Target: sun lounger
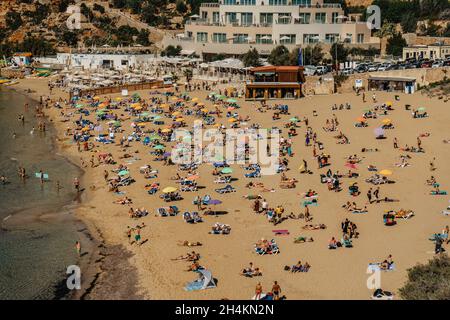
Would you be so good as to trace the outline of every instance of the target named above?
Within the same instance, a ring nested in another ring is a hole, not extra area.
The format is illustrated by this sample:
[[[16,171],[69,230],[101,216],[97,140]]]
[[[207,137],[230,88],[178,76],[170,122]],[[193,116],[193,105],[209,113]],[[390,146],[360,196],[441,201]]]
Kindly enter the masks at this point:
[[[434,190],[429,193],[432,195],[447,195],[447,191],[441,191],[437,192]]]
[[[369,212],[366,210],[353,210],[352,213],[355,214],[365,214]]]
[[[220,194],[235,192],[236,192],[236,189],[231,186],[232,185],[228,185],[222,188],[216,189],[215,190],[216,192]]]
[[[310,206],[318,206],[318,204],[317,200],[314,199],[310,201],[303,201],[302,205],[304,206],[302,207],[306,207],[307,205]]]

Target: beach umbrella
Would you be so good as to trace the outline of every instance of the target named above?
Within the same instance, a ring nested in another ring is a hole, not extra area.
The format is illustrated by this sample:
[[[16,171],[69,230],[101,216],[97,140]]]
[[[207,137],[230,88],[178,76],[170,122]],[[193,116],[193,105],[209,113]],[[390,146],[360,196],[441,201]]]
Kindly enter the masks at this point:
[[[221,173],[225,174],[229,174],[233,172],[233,170],[231,168],[227,167],[225,169],[224,167],[221,171]]]
[[[114,121],[113,125],[116,127],[122,126],[121,125],[120,121]]]
[[[143,127],[147,124],[143,123],[138,123],[137,125],[141,127]]]
[[[217,199],[212,199],[208,201],[208,205],[217,205],[222,203],[222,201]]]
[[[162,138],[158,135],[152,135],[154,136],[150,136],[149,139],[152,140],[158,140]]]
[[[231,98],[226,101],[229,103],[236,103],[237,101],[238,100],[234,99]]]
[[[188,177],[187,176],[186,180],[190,180],[191,181],[196,180],[200,177],[197,175],[192,175]]]
[[[426,108],[424,107],[420,107],[419,106],[418,111],[422,112],[426,110]]]
[[[185,136],[181,139],[184,141],[191,141],[192,140],[191,136]]]
[[[217,95],[216,98],[220,100],[224,100],[226,97],[223,95]]]
[[[190,101],[194,102],[194,103],[199,101],[199,98],[195,97]]]
[[[162,118],[161,116],[157,115],[153,117],[153,120],[158,120]]]
[[[148,112],[142,112],[144,113],[140,113],[140,116],[147,117],[151,114]]]
[[[383,136],[384,134],[384,130],[380,127],[374,129],[374,134],[377,136]]]
[[[234,118],[231,118],[227,121],[230,122],[235,122],[238,120]]]
[[[393,172],[392,171],[387,169],[384,169],[380,171],[379,174],[384,175],[392,175]]]
[[[167,187],[163,189],[162,192],[165,193],[169,193],[177,191],[178,189],[174,187]]]
[[[174,96],[174,97],[171,98],[171,101],[178,101],[179,98],[178,98]]]
[[[231,111],[235,110],[235,108],[230,106],[230,107],[227,108],[227,111]]]
[[[85,132],[90,130],[89,127],[83,127],[82,130],[83,131]]]
[[[171,152],[164,152],[163,155],[165,157],[171,156]]]
[[[123,170],[119,172],[118,175],[120,176],[124,176],[129,174],[129,171],[125,170]]]
[[[356,120],[359,122],[366,122],[366,119],[363,117],[358,117]]]
[[[168,133],[172,131],[171,129],[166,128],[160,131],[163,133]]]
[[[296,122],[301,121],[296,117],[292,117],[294,118],[290,118],[289,121],[294,122]]]
[[[123,100],[122,99],[121,97],[116,97],[115,100],[119,102]]]
[[[184,120],[184,118],[180,117],[174,120],[177,122],[183,122]]]
[[[180,111],[176,111],[172,113],[172,116],[177,116],[181,115],[181,112]]]
[[[82,108],[83,106],[83,104],[78,104],[74,106],[77,108]]]
[[[386,104],[388,106],[392,106],[392,101],[387,101]]]
[[[95,96],[94,98],[93,96],[93,100],[100,100],[100,97],[99,96]]]
[[[204,108],[200,110],[205,113],[209,112],[210,111],[206,108]]]
[[[157,145],[153,147],[155,150],[161,150],[165,148],[165,146],[161,145]]]
[[[388,124],[391,123],[391,119],[386,119],[388,118],[382,120],[383,125],[384,124]]]

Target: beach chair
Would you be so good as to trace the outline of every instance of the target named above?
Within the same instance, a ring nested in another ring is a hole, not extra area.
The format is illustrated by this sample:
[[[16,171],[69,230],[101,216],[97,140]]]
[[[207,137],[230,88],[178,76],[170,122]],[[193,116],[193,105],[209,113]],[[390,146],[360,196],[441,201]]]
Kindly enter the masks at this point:
[[[434,190],[433,190],[429,193],[432,195],[447,195],[447,191],[438,191],[438,192]]]
[[[170,211],[170,215],[172,216],[176,216],[179,212],[179,210],[177,206],[171,206],[168,208],[172,209]]]
[[[246,176],[244,177],[249,178],[258,178],[262,175],[260,175],[260,171],[258,170],[256,170],[252,172],[244,175]]]
[[[189,212],[185,212],[183,215],[183,220],[187,223],[194,223],[194,220]]]
[[[157,210],[157,214],[162,217],[167,217],[168,215],[168,214],[165,208],[158,208]]]
[[[210,200],[211,200],[211,196],[209,195],[205,195],[202,200],[202,204],[204,205],[208,205]]]
[[[236,192],[236,189],[232,187],[232,186],[228,184],[228,185],[222,188],[216,189],[215,190],[217,193],[222,194],[234,192]]]

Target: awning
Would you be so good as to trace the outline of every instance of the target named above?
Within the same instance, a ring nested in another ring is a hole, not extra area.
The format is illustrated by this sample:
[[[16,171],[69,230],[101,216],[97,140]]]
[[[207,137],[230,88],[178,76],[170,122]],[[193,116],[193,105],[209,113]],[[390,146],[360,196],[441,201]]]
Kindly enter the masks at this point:
[[[195,50],[183,50],[185,49],[181,50],[180,55],[184,55],[187,56],[191,55],[195,53]]]
[[[416,81],[416,78],[407,77],[381,76],[369,76],[368,80],[371,81],[390,81],[407,82],[411,82]]]
[[[255,75],[262,76],[270,76],[275,75],[275,72],[255,72]]]

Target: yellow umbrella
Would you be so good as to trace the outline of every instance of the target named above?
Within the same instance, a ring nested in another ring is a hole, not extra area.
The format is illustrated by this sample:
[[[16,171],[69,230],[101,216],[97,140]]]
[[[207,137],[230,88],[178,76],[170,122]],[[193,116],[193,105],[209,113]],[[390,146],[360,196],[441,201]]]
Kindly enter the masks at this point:
[[[204,106],[204,103],[201,102],[196,105],[198,106]]]
[[[133,109],[137,110],[141,110],[142,108],[142,106],[137,106]]]
[[[234,118],[231,118],[227,121],[229,122],[233,122],[238,121]]]
[[[100,100],[100,97],[98,96],[96,96],[92,99],[96,100]]]
[[[384,175],[392,175],[392,171],[391,170],[383,169],[385,170],[381,170],[379,173],[379,174]]]
[[[215,123],[214,125],[215,127],[219,127],[222,125],[219,123]]]
[[[184,118],[180,117],[181,118],[178,118],[174,121],[180,122],[184,121]]]
[[[118,101],[122,101],[122,98],[120,97],[116,97],[115,100]]]
[[[163,189],[162,192],[165,193],[169,193],[177,191],[178,189],[174,187],[167,187]]]
[[[382,120],[383,125],[384,124],[388,124],[391,123],[391,119],[386,119],[388,118]]]
[[[199,98],[195,97],[192,99],[192,102],[198,102],[199,100]]]
[[[173,112],[172,115],[172,116],[176,116],[181,115],[181,112],[179,111],[175,111],[177,112]]]
[[[166,133],[173,131],[172,130],[167,128],[162,130],[161,131],[161,132]]]
[[[172,97],[171,100],[174,101],[178,101],[179,98],[176,97]]]
[[[137,123],[139,124],[137,125],[142,127],[146,125],[145,123]]]
[[[166,108],[170,106],[167,104],[161,104],[161,108]]]
[[[392,101],[388,101],[387,100],[386,105],[391,106],[392,106]]]
[[[202,108],[204,109],[201,109],[201,111],[206,113],[210,111],[206,108]]]
[[[90,130],[89,127],[84,127],[83,126],[82,131],[89,131]]]

